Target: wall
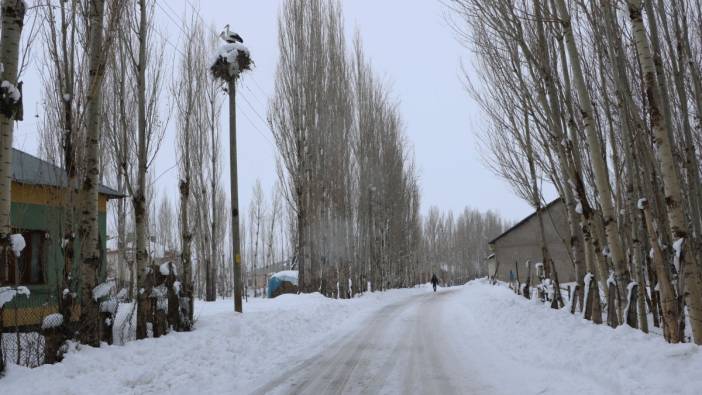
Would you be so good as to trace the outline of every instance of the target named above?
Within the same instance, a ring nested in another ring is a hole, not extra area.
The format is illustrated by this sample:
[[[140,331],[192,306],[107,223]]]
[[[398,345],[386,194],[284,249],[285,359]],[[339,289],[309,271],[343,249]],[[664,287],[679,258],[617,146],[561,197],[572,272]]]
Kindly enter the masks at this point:
[[[61,290],[59,286],[64,270],[64,262],[61,244],[64,237],[62,230],[67,222],[66,212],[60,205],[66,200],[65,191],[57,188],[19,184],[12,182],[12,193],[11,220],[13,227],[29,230],[39,230],[48,232],[49,236],[44,245],[46,257],[44,272],[45,283],[41,285],[27,285],[32,295],[28,298],[21,296],[16,298],[13,302],[6,304],[3,313],[3,320],[5,327],[14,326],[16,321],[20,325],[35,325],[40,323],[43,316],[57,311],[58,299]],[[101,236],[102,248],[105,252],[106,216],[106,197],[101,195],[99,203],[99,231]],[[80,251],[80,243],[77,239],[73,271],[74,279],[78,276],[78,259]]]
[[[498,266],[498,280],[509,281],[509,274],[510,270],[514,273],[519,272],[519,282],[525,282],[527,274],[526,260],[532,261],[532,281],[534,281],[536,271],[534,265],[543,261],[542,257],[538,219],[535,214],[523,223],[496,240],[493,246]],[[564,203],[560,200],[543,211],[544,226],[548,249],[555,264],[560,282],[568,282],[575,281],[575,273],[573,264],[568,251],[569,233]],[[515,262],[519,264],[515,268]]]

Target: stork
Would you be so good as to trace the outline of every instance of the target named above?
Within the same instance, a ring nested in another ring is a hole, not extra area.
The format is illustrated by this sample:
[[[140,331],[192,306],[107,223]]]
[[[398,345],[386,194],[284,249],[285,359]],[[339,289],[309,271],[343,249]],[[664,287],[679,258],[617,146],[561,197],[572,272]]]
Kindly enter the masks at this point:
[[[230,25],[226,25],[225,30],[221,32],[220,37],[221,38],[228,43],[243,43],[243,40],[240,35],[234,32],[230,31]]]

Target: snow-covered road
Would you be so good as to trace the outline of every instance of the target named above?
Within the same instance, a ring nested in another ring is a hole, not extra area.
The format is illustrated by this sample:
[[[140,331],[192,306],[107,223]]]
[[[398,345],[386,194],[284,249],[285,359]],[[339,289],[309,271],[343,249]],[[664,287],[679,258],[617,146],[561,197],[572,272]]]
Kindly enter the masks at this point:
[[[197,304],[198,326],[192,333],[174,333],[161,338],[130,342],[124,346],[72,349],[63,363],[31,369],[10,365],[7,376],[0,380],[0,394],[264,394],[325,394],[329,393],[442,394],[698,394],[702,393],[702,348],[690,344],[668,345],[658,335],[647,335],[627,327],[612,328],[594,325],[564,310],[555,311],[540,303],[517,296],[508,289],[479,280],[460,287],[440,290],[435,294],[427,287],[367,294],[351,300],[335,300],[316,295],[286,295],[270,300],[255,300],[245,305],[245,315],[232,314],[231,300]]]
[[[490,393],[495,389],[484,383],[472,367],[475,362],[472,358],[463,358],[457,347],[460,339],[453,339],[456,322],[450,309],[451,299],[460,298],[459,289],[446,289],[435,293],[425,293],[403,301],[386,306],[369,318],[358,330],[334,343],[319,354],[308,359],[254,392],[258,394],[288,394],[292,393],[315,394],[340,393],[360,394],[364,393],[419,394]]]
[[[611,392],[594,380],[580,377],[576,372],[563,371],[556,375],[527,364],[516,363],[505,359],[489,334],[482,334],[474,313],[466,309],[469,292],[464,288],[451,288],[417,295],[409,299],[388,305],[374,314],[357,331],[342,338],[318,354],[306,360],[255,391],[256,394],[324,394],[333,393],[356,394],[490,394],[524,393],[533,394],[558,388],[577,388],[599,394]]]

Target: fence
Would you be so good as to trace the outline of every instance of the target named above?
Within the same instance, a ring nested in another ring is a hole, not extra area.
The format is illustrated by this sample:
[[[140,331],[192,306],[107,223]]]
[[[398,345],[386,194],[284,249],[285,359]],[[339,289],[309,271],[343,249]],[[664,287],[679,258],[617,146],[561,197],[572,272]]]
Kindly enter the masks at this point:
[[[44,353],[45,339],[41,332],[41,324],[44,317],[57,311],[56,307],[51,308],[47,301],[36,307],[21,307],[14,301],[6,304],[0,311],[2,315],[2,326],[0,326],[0,346],[2,350],[2,354],[6,362],[32,368],[44,363]]]

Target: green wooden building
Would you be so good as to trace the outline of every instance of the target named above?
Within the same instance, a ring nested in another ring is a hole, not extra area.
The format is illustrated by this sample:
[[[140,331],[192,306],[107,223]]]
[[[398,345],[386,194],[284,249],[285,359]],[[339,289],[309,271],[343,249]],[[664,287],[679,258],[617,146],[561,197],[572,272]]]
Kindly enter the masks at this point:
[[[58,311],[58,301],[63,291],[64,274],[70,271],[72,278],[77,279],[80,241],[68,242],[74,235],[65,233],[69,219],[68,202],[77,198],[76,192],[67,188],[67,177],[64,170],[52,164],[17,149],[13,149],[12,165],[11,222],[14,233],[22,233],[26,242],[26,246],[21,255],[16,261],[13,255],[4,266],[0,263],[0,286],[20,284],[30,289],[31,297],[17,296],[13,302],[6,304],[3,310],[3,323],[7,331],[18,326],[25,329],[38,327],[45,316]],[[105,260],[107,200],[125,197],[121,193],[101,184],[99,191],[99,231],[104,272]],[[76,319],[79,314],[77,302],[72,314]],[[73,259],[69,259],[66,252],[69,248],[73,249]]]

